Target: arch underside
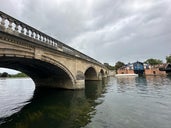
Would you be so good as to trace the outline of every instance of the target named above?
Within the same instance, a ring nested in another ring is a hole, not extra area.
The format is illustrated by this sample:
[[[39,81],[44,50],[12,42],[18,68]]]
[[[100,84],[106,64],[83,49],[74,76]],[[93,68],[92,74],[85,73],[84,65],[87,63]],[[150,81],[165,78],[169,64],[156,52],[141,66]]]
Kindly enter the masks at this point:
[[[59,88],[74,89],[74,77],[73,79],[71,73],[67,72],[67,69],[61,67],[61,65],[58,66],[47,62],[36,59],[31,58],[15,57],[9,57],[3,56],[1,57],[0,58],[0,67],[8,68],[17,70],[22,72],[30,76],[35,83],[36,87],[50,87]]]
[[[102,69],[101,68],[100,73],[101,77],[104,78],[105,76],[104,70]]]
[[[97,74],[96,70],[92,67],[90,67],[85,71],[84,75],[85,73],[85,80],[98,80]]]

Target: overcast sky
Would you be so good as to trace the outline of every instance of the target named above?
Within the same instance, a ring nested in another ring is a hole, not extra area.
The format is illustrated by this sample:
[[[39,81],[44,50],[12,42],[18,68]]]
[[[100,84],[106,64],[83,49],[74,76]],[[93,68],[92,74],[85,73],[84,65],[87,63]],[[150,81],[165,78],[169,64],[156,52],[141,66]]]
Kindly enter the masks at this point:
[[[36,28],[45,33],[90,56],[94,58],[103,63],[105,62],[109,63],[113,65],[118,61],[122,61],[126,63],[131,62],[140,61],[144,61],[149,58],[154,58],[161,59],[165,62],[165,57],[171,53],[171,0],[1,0],[0,5],[0,10]]]

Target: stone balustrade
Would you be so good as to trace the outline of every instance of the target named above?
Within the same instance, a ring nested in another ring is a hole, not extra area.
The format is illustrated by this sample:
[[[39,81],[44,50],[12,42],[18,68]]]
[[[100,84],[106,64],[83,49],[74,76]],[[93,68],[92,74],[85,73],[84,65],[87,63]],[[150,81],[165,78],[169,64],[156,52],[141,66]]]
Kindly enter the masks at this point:
[[[41,43],[44,47],[46,44],[46,46],[59,51],[62,52],[66,53],[70,55],[75,56],[75,57],[84,59],[93,63],[97,64],[101,66],[103,66],[103,64],[102,64],[96,60],[76,50],[57,40],[52,37],[49,36],[42,32],[14,18],[0,11],[0,31],[9,33],[10,34],[16,35],[22,37],[27,37],[27,39],[36,41],[41,42]]]

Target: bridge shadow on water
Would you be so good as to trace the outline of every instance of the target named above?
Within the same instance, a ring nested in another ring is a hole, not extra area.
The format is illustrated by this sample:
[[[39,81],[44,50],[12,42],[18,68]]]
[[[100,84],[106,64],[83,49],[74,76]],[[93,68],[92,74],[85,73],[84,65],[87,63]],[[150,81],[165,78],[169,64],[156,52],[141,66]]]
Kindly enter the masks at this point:
[[[101,94],[105,92],[105,85],[103,82],[97,81],[89,81],[87,82],[86,83],[86,89],[84,90],[65,90],[57,89],[39,88],[35,89],[35,91],[33,97],[26,106],[25,106],[18,112],[9,117],[2,119],[0,119],[0,122],[5,122],[1,124],[0,123],[0,128],[77,128],[82,127],[89,123],[94,112],[95,115],[95,108],[99,103],[94,102],[96,99],[102,96]]]

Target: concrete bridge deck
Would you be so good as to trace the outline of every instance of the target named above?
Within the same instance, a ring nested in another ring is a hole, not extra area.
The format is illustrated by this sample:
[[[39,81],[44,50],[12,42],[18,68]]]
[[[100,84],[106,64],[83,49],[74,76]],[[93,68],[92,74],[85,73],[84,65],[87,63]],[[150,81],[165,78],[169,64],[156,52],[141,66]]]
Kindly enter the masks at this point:
[[[85,80],[100,80],[108,75],[108,71],[106,67],[102,64],[96,60],[78,51],[71,47],[70,47],[63,43],[28,25],[0,11],[0,67],[3,67],[17,70],[25,73],[32,78],[36,85],[37,86],[44,86],[71,89],[80,89],[85,88]]]

